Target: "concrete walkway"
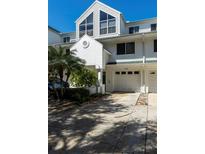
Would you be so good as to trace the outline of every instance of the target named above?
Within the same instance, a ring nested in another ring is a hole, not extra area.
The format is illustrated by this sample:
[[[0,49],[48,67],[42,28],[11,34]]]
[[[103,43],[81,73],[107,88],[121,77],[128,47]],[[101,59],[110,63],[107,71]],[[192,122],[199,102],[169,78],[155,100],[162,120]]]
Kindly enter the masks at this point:
[[[152,135],[157,133],[152,130],[151,131],[152,121],[156,119],[152,117],[155,111],[151,109],[144,105],[135,105],[139,95],[138,93],[127,93],[125,94],[113,94],[95,103],[89,104],[73,110],[62,113],[61,112],[54,114],[49,114],[49,131],[48,129],[49,136],[48,140],[49,144],[49,148],[48,150],[50,154],[75,153],[120,153],[124,152],[127,153],[131,152],[138,153],[143,153],[147,150],[147,153],[155,153],[156,147],[156,136]],[[150,121],[150,125],[147,125],[147,120]],[[151,114],[148,113],[150,109]]]
[[[146,153],[157,153],[157,94],[149,94],[148,97],[148,107],[147,122],[146,139]]]

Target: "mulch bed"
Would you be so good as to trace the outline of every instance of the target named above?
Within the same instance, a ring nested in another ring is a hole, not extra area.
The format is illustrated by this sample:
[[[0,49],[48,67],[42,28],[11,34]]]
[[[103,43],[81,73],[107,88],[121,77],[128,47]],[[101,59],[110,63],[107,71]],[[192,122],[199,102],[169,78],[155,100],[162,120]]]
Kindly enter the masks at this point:
[[[95,95],[94,97],[94,95],[90,97],[90,100],[81,104],[78,103],[73,101],[67,100],[60,101],[52,99],[49,99],[48,102],[48,113],[51,114],[55,114],[63,112],[74,109],[75,108],[79,107],[83,105],[86,105],[96,103],[100,100],[108,96],[109,95]]]
[[[76,106],[77,108],[77,104],[74,102],[72,102],[68,100],[61,101],[53,100],[49,100],[48,103],[48,112],[49,114],[53,114],[62,112],[74,109]]]

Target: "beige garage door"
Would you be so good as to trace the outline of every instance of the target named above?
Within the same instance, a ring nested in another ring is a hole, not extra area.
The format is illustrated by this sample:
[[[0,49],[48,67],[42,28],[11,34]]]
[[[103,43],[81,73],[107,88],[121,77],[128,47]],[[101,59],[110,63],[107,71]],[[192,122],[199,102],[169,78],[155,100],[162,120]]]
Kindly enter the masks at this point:
[[[114,91],[131,92],[140,92],[140,87],[141,83],[140,76],[140,71],[117,71],[116,70],[115,75]]]
[[[157,71],[149,71],[148,74],[148,86],[149,92],[153,93],[157,93]]]

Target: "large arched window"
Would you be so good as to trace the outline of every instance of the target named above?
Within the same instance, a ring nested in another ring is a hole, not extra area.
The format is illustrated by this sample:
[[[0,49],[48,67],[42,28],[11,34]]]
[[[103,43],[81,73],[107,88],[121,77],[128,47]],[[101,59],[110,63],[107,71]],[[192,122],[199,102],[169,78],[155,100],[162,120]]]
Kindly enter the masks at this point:
[[[111,15],[108,14],[102,11],[100,11],[100,34],[103,35],[101,34],[115,33],[116,31],[116,18]]]
[[[92,13],[80,24],[79,29],[80,30],[79,37],[81,37],[85,34],[90,35],[88,36],[93,36],[93,13]]]

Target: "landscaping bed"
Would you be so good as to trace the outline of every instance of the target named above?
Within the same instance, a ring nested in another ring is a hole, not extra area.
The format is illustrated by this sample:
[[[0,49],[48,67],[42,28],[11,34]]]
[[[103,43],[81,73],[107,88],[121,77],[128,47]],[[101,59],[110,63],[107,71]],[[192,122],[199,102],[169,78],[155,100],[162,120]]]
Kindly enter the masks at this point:
[[[94,94],[90,95],[88,90],[83,88],[71,88],[66,90],[62,99],[61,97],[61,100],[58,100],[56,96],[49,98],[48,103],[48,110],[49,114],[53,114],[67,111],[80,106],[84,104],[89,104],[98,102],[100,100],[106,96],[108,96],[108,94]],[[59,92],[60,94],[60,89]]]

